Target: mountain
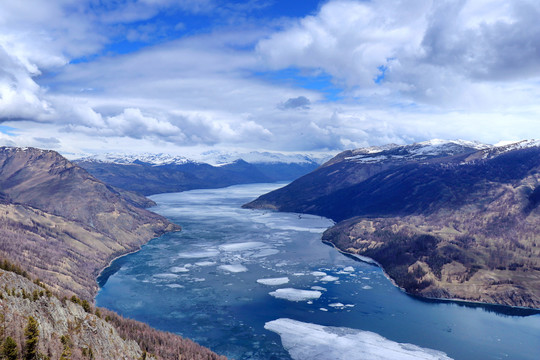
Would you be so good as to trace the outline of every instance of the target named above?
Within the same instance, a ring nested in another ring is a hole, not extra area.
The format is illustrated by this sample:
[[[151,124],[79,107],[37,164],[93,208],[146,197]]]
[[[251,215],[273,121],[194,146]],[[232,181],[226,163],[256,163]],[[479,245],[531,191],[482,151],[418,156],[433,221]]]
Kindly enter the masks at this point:
[[[204,188],[218,188],[238,184],[282,181],[294,179],[316,169],[320,165],[312,158],[298,155],[290,156],[272,153],[251,153],[240,155],[251,161],[246,161],[232,154],[214,153],[207,154],[200,156],[215,165],[188,159],[184,157],[164,154],[119,155],[109,154],[79,158],[74,161],[93,175],[103,181],[116,187],[140,193],[146,195],[169,192],[176,192]]]
[[[173,334],[158,331],[145,324],[123,318],[107,309],[94,309],[91,304],[98,289],[96,279],[99,272],[115,257],[136,250],[149,240],[166,232],[180,230],[179,226],[143,208],[154,203],[140,195],[112,187],[98,180],[54,151],[26,148],[0,147],[0,344],[4,350],[10,343],[19,354],[29,351],[28,336],[37,344],[38,358],[87,359],[225,359],[206,348]],[[27,333],[26,328],[31,322],[35,329]]]
[[[427,297],[458,299],[527,307],[540,308],[540,141],[527,141],[499,146],[489,146],[471,142],[438,140],[403,146],[392,145],[378,148],[358,149],[341,153],[310,174],[304,176],[285,187],[264,195],[244,207],[274,209],[281,211],[309,213],[328,217],[340,222],[323,234],[323,240],[330,242],[343,251],[376,260],[396,283],[410,293]]]
[[[179,230],[178,226],[161,216],[146,210],[141,206],[151,204],[151,201],[139,195],[116,189],[96,179],[83,169],[64,158],[56,152],[30,148],[16,148],[0,147],[0,190],[3,200],[0,205],[0,251],[57,290],[65,289],[87,299],[92,299],[97,291],[96,276],[113,257],[135,250],[147,241],[168,231]]]

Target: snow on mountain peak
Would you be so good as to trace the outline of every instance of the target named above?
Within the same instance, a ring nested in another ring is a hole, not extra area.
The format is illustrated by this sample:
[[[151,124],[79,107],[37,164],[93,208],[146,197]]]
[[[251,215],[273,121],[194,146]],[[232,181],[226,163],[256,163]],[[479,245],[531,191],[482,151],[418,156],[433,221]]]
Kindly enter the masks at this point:
[[[228,152],[213,150],[197,154],[189,154],[189,158],[184,156],[176,156],[162,153],[156,154],[147,153],[137,154],[117,154],[109,153],[79,157],[76,161],[86,161],[108,163],[122,164],[127,165],[142,162],[156,166],[167,165],[180,165],[188,163],[206,163],[215,166],[221,166],[232,163],[239,160],[243,160],[251,164],[262,163],[304,164],[316,163],[321,164],[332,156],[326,153],[322,154],[289,154],[270,152],[258,152],[256,151],[244,153],[236,152]]]
[[[158,166],[161,165],[171,165],[169,164],[179,165],[188,163],[192,161],[182,156],[174,156],[167,154],[160,153],[158,154],[145,153],[139,154],[119,154],[105,153],[107,154],[92,155],[76,159],[80,161],[98,162],[105,163],[110,163],[126,165],[135,164],[139,162],[145,163]]]
[[[458,140],[450,140],[435,139],[427,141],[407,145],[399,145],[393,144],[377,147],[372,147],[357,149],[352,151],[352,156],[345,157],[345,160],[353,161],[361,163],[375,163],[396,160],[420,160],[435,157],[444,156],[448,156],[460,153],[468,149],[472,151],[479,150],[490,149],[492,145],[489,145],[474,141]]]

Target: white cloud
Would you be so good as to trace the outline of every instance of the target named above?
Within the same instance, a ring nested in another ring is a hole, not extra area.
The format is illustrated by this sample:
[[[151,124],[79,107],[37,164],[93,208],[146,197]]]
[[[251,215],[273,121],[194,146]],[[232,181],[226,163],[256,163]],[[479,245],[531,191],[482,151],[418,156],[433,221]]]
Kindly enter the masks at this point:
[[[539,107],[540,56],[537,41],[540,36],[540,3],[530,0],[477,0],[449,1],[415,0],[396,2],[392,0],[353,1],[337,0],[324,3],[317,13],[298,19],[280,19],[272,23],[249,20],[250,10],[262,11],[269,2],[256,0],[233,6],[213,1],[125,0],[89,8],[89,2],[70,0],[49,1],[30,0],[0,2],[0,119],[19,129],[22,135],[3,140],[48,144],[75,151],[78,143],[87,149],[109,147],[203,146],[252,148],[274,150],[333,150],[392,142],[401,143],[437,138],[462,138],[487,142],[540,136]],[[341,100],[326,99],[325,92],[302,82],[273,80],[258,73],[292,68],[299,68],[302,74],[328,74],[333,82],[344,89]],[[223,14],[218,26],[168,41],[167,32],[179,24],[178,30],[189,32],[190,22],[180,17],[178,22],[163,25],[158,18],[164,12],[187,14]],[[123,40],[148,42],[147,46],[125,55],[103,54],[110,44]],[[158,45],[150,45],[158,37],[164,40]]]

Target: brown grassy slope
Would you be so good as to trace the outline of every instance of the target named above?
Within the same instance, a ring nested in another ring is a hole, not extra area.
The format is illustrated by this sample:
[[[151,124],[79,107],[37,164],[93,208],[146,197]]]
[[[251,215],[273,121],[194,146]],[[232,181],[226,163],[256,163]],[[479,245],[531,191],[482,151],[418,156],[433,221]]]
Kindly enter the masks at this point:
[[[152,213],[137,205],[148,204],[148,199],[137,195],[120,192],[95,179],[84,170],[74,165],[54,151],[2,147],[0,151],[0,190],[3,194],[0,206],[0,250],[26,268],[30,272],[58,290],[65,289],[73,292],[82,298],[92,299],[97,291],[96,275],[114,257],[134,250],[147,241],[166,232],[180,229],[162,216]]]
[[[445,208],[428,215],[413,215],[401,217],[372,218],[360,217],[343,221],[325,232],[323,239],[331,242],[344,251],[373,258],[378,261],[392,279],[401,287],[410,293],[428,297],[458,299],[523,307],[540,308],[540,209],[537,204],[540,182],[540,174],[534,174],[514,184],[485,184],[490,190],[482,196],[490,201],[470,203],[456,209]],[[480,198],[480,194],[471,194],[472,198]]]

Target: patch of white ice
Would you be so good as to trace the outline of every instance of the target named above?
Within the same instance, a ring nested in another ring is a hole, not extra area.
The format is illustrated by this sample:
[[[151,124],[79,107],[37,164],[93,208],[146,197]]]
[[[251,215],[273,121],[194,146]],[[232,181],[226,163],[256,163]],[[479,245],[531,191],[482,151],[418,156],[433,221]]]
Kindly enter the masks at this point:
[[[203,261],[199,262],[196,262],[195,265],[198,266],[204,267],[207,266],[211,266],[216,265],[216,262],[208,261]]]
[[[330,282],[339,280],[339,277],[337,277],[328,275],[323,277],[320,280],[320,281],[325,282]]]
[[[324,272],[318,271],[314,271],[310,273],[314,276],[324,276],[328,275]]]
[[[332,303],[328,305],[328,306],[336,308],[343,308],[346,306],[342,303]]]
[[[201,251],[196,251],[179,253],[177,256],[179,258],[200,258],[215,257],[219,255],[220,253],[218,250],[214,249],[207,249],[209,250]]]
[[[313,299],[317,299],[323,294],[319,291],[311,290],[304,290],[292,288],[282,288],[269,293],[272,296],[281,299],[298,302],[299,301],[305,301]]]
[[[233,273],[236,273],[245,272],[249,270],[243,265],[241,264],[230,264],[228,265],[220,265],[219,268],[226,271]]]
[[[253,242],[231,243],[218,246],[220,250],[228,252],[238,251],[242,251],[260,248],[266,246],[266,244],[262,242],[257,242],[251,241]]]
[[[392,341],[372,332],[346,328],[330,327],[309,323],[305,323],[286,318],[282,318],[265,323],[265,329],[272,331],[280,335],[284,347],[294,360],[393,360],[397,359],[404,360],[452,360],[445,353],[435,350],[424,348],[411,344],[399,343]]]
[[[189,272],[189,269],[185,266],[183,267],[171,267],[170,270],[172,273]]]
[[[287,277],[281,277],[279,278],[274,278],[258,279],[257,282],[258,283],[265,285],[274,286],[286,284],[289,282],[289,278]]]
[[[311,289],[314,290],[323,291],[327,291],[327,289],[323,287],[319,286],[312,286]]]

